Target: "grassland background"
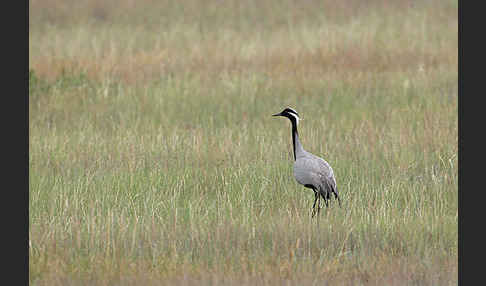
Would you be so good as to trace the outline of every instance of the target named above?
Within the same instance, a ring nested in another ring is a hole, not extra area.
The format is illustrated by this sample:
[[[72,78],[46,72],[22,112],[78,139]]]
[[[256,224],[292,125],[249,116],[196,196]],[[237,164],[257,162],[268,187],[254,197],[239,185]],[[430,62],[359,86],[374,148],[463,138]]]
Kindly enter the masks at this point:
[[[457,171],[458,22],[456,1],[311,1],[270,0],[266,1],[113,1],[29,0],[29,280],[32,285],[327,285],[457,285],[458,186]],[[342,209],[333,204],[316,219],[309,219],[313,194],[293,180],[289,121],[270,117],[287,106],[295,107],[304,118],[299,129],[302,143],[307,150],[325,158],[333,166],[343,201]]]

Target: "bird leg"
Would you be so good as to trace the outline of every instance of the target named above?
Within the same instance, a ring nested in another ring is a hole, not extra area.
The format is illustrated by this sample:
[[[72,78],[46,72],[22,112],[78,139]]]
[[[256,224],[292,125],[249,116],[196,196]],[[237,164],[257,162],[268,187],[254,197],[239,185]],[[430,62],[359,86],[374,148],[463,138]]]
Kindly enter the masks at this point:
[[[317,210],[317,214],[319,214],[321,209],[321,206],[319,193],[317,193],[318,201]]]
[[[330,204],[327,205],[326,203],[327,206],[331,204],[331,199],[330,192],[328,191],[326,191],[326,201]]]
[[[315,209],[316,203],[318,199],[318,193],[315,191],[314,190],[315,194],[315,198],[312,209],[313,209],[312,212],[312,216],[313,218],[316,212]]]
[[[329,207],[328,202],[327,200],[329,199],[329,195],[327,193],[328,198],[326,199],[326,197],[321,191],[320,194],[324,200],[324,201],[326,205],[326,207]]]

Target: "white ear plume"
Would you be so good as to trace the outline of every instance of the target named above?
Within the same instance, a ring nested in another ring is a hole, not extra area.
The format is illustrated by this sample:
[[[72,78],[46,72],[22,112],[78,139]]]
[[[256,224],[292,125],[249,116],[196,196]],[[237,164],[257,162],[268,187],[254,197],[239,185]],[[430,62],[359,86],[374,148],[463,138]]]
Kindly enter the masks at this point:
[[[299,123],[299,119],[300,120],[299,116],[293,113],[288,112],[288,114],[294,117],[296,121],[296,125],[300,124]]]

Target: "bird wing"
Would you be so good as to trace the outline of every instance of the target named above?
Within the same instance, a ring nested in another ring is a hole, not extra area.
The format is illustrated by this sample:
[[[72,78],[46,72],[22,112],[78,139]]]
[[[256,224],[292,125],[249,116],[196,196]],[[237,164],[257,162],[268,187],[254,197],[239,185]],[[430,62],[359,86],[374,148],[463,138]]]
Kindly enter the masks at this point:
[[[294,164],[294,175],[296,179],[299,183],[304,185],[309,184],[322,188],[328,191],[336,190],[336,182],[334,176],[333,171],[330,165],[323,159],[309,153],[309,156],[297,159]]]

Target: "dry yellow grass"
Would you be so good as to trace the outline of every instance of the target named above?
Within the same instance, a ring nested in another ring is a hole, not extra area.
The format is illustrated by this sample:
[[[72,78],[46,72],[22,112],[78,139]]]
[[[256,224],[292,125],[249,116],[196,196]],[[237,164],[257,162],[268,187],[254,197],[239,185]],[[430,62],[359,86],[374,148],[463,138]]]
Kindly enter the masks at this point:
[[[344,1],[339,5],[331,1],[302,3],[284,1],[281,5],[290,9],[283,8],[271,1],[249,2],[243,5],[237,1],[189,1],[179,5],[167,2],[142,1],[136,5],[131,1],[112,2],[86,1],[82,3],[59,1],[30,1],[30,8],[29,58],[31,67],[39,74],[53,79],[64,70],[82,70],[92,77],[100,79],[110,75],[131,83],[149,80],[175,73],[191,73],[214,76],[224,73],[262,73],[274,76],[304,76],[325,77],[336,73],[341,77],[352,74],[430,70],[457,66],[457,21],[457,16],[453,5],[438,1],[432,1],[406,4],[402,1],[372,1],[366,7],[354,1]]]

